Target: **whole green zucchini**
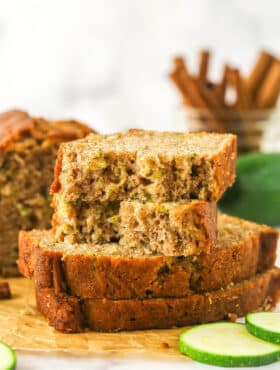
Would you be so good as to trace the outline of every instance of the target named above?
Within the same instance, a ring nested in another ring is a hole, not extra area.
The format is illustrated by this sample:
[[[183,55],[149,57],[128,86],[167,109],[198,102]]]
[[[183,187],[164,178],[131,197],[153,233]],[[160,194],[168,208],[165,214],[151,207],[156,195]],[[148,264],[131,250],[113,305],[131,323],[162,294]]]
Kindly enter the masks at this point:
[[[260,223],[264,223],[270,225],[280,225],[280,153],[255,153],[239,156],[236,169],[237,173],[237,178],[232,188],[228,189],[219,203],[219,209],[226,213],[237,216]]]

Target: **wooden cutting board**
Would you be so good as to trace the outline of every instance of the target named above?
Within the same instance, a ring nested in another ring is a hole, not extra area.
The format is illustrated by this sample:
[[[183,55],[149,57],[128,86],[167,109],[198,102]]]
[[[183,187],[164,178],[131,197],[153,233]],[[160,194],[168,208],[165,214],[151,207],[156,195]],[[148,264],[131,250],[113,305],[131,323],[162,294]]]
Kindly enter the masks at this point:
[[[173,360],[184,361],[189,360],[185,356],[181,356],[177,348],[178,336],[182,329],[159,330],[139,331],[115,333],[97,333],[93,332],[78,334],[62,334],[49,327],[45,318],[40,315],[36,308],[33,285],[31,281],[21,278],[8,279],[10,284],[13,296],[12,300],[6,300],[0,301],[0,339],[10,345],[16,350],[46,352],[60,352],[78,355],[88,355],[102,357],[127,357],[168,358]]]

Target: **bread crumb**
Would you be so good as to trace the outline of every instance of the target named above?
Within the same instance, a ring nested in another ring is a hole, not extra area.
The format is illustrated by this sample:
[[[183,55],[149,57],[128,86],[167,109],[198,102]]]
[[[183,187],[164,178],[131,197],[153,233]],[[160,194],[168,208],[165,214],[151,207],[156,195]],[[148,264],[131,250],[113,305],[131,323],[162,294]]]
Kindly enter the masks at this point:
[[[20,315],[24,315],[31,316],[38,315],[38,311],[33,307],[28,304],[27,304],[24,308],[19,311]]]
[[[265,299],[265,300],[262,306],[262,310],[267,311],[271,310],[273,305],[272,302],[273,304],[272,298],[269,296],[268,295]]]
[[[227,315],[227,319],[231,322],[235,322],[236,321],[238,317],[237,314],[233,313],[228,313]]]
[[[170,348],[169,344],[166,342],[161,342],[160,345],[161,350],[162,349],[166,349]]]
[[[0,299],[11,299],[11,292],[10,287],[8,282],[0,282]]]

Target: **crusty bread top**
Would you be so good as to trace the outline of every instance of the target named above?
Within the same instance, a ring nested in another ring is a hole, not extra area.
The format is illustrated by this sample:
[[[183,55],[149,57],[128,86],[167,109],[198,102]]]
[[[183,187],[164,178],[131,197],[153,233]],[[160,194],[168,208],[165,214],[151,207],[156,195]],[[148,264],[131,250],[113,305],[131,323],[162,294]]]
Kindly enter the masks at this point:
[[[69,254],[73,255],[78,254],[93,256],[100,256],[98,255],[117,257],[121,256],[130,258],[131,257],[139,257],[143,256],[142,248],[134,248],[132,249],[121,246],[117,243],[97,244],[75,244],[75,245],[65,242],[55,243],[52,232],[51,231],[37,230],[28,231],[29,236],[34,242],[33,244],[52,252],[60,252],[65,255]],[[253,236],[259,237],[263,234],[268,233],[272,234],[276,238],[279,234],[277,230],[265,225],[259,225],[252,222],[243,220],[239,218],[230,216],[223,214],[218,214],[218,236],[216,248],[223,248],[230,247],[244,242]]]
[[[207,133],[193,133],[171,132],[150,131],[134,129],[128,130],[130,131],[107,135],[98,135],[92,134],[85,138],[73,143],[67,143],[64,147],[64,152],[73,151],[80,153],[90,153],[102,151],[103,153],[110,152],[138,152],[150,154],[155,153],[159,153],[177,155],[195,154],[212,155],[222,152],[225,147],[237,139],[235,135],[229,134]]]
[[[35,122],[27,113],[19,110],[13,110],[4,113],[0,115],[0,148],[6,147],[9,142],[18,136],[23,132],[31,130],[34,126]]]
[[[266,225],[262,225],[235,217],[224,214],[219,213],[217,218],[218,230],[218,236],[217,247],[226,247],[230,245],[236,244],[241,242],[247,238],[253,235],[257,236],[261,234],[266,234],[266,233],[274,235],[276,239],[279,235],[279,232],[275,229],[271,227]]]
[[[47,121],[41,118],[33,118],[26,112],[19,110],[12,110],[7,112],[0,114],[0,149],[4,149],[12,142],[18,140],[23,133],[29,132],[36,136],[40,136],[43,138],[54,141],[65,141],[79,139],[94,131],[90,129],[90,128],[83,124],[73,120],[57,121]]]

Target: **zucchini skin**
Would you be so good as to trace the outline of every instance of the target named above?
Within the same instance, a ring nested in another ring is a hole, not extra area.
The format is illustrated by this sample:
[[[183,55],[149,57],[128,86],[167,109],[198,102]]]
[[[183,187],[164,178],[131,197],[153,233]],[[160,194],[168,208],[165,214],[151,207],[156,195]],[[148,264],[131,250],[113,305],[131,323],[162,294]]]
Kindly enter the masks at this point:
[[[226,191],[219,203],[219,209],[223,212],[259,223],[264,223],[273,226],[280,225],[280,153],[254,153],[239,156],[236,168],[237,179],[233,186]]]
[[[213,339],[215,334],[215,325],[220,323],[209,323],[192,327],[182,332],[179,337],[179,349],[182,354],[188,356],[194,360],[205,364],[224,367],[256,367],[270,364],[276,362],[280,359],[280,348],[270,352],[270,353],[258,355],[236,355],[213,353],[202,350],[197,349],[190,344],[184,341],[184,335],[186,332],[190,332],[194,329],[204,326],[213,326]],[[232,325],[238,325],[245,326],[240,323],[235,323]]]
[[[17,361],[17,357],[15,352],[10,346],[3,342],[0,342],[0,346],[6,348],[10,355],[12,359],[12,360],[9,365],[9,367],[4,370],[14,370],[16,369]],[[0,364],[0,369],[2,369],[1,366],[1,361]]]
[[[279,344],[280,344],[280,333],[270,331],[254,324],[250,319],[252,314],[250,314],[246,316],[245,323],[247,330],[253,335],[259,338],[272,343]],[[266,315],[266,312],[262,313]]]
[[[266,355],[251,357],[232,356],[214,355],[210,353],[204,352],[198,352],[190,346],[186,345],[182,343],[179,343],[179,348],[180,352],[196,361],[206,364],[211,365],[223,367],[256,367],[270,364],[276,362],[280,360],[280,353],[276,351],[276,352]]]

